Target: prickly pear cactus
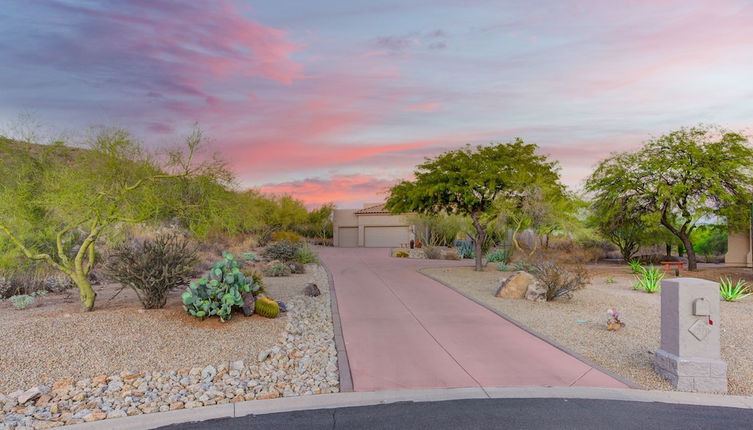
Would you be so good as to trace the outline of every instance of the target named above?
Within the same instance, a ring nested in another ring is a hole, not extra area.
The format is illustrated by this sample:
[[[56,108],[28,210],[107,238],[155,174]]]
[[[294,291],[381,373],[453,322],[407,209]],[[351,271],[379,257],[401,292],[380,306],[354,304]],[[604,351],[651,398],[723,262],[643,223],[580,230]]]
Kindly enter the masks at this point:
[[[261,296],[256,299],[255,308],[255,312],[260,315],[269,318],[275,318],[279,314],[280,310],[278,303],[274,300],[264,296]]]
[[[251,279],[245,276],[240,270],[240,266],[232,254],[226,253],[221,261],[215,263],[207,275],[196,282],[192,282],[187,289],[181,296],[184,309],[191,315],[198,318],[204,318],[217,315],[223,322],[230,319],[233,307],[239,307],[243,305],[242,293],[252,293],[259,290],[260,286]]]

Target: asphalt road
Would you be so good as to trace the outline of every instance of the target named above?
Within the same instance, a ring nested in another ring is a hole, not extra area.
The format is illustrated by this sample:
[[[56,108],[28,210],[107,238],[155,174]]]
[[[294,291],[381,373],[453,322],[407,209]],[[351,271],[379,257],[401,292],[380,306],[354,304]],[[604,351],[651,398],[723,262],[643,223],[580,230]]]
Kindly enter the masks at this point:
[[[246,429],[282,430],[297,429],[315,430],[324,429],[400,430],[407,429],[447,430],[464,429],[524,429],[539,430],[596,429],[600,430],[637,429],[647,430],[654,429],[753,429],[753,410],[733,408],[600,400],[567,399],[476,399],[418,403],[408,402],[371,406],[291,412],[213,420],[162,427],[164,429],[221,429],[225,430]]]

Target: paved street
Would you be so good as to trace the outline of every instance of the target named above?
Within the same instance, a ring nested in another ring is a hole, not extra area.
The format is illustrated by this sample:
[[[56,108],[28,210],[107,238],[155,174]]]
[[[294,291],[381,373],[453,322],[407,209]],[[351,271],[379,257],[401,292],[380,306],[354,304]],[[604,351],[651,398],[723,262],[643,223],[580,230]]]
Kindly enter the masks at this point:
[[[701,429],[753,429],[753,410],[746,409],[654,403],[597,400],[529,399],[480,399],[417,403],[397,403],[384,405],[290,412],[214,420],[170,426],[164,429],[217,429],[230,430],[253,429],[316,430],[323,429],[402,430],[517,429],[546,430],[565,430],[680,429],[684,430]]]

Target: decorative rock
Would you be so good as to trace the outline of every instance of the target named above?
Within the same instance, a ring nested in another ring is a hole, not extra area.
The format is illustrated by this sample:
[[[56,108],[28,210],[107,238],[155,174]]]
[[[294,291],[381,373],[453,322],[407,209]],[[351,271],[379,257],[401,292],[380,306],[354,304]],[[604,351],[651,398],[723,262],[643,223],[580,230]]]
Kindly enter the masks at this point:
[[[280,312],[286,312],[288,311],[287,306],[285,303],[285,302],[280,301],[276,301],[280,310]]]
[[[215,377],[217,375],[217,371],[215,367],[211,365],[207,365],[201,372],[201,379],[204,381],[212,381]]]
[[[176,402],[174,402],[169,405],[169,410],[175,410],[184,409],[185,405],[184,406],[184,402],[180,401]]]
[[[101,411],[94,411],[89,413],[83,417],[84,422],[88,422],[99,421],[107,418],[107,414]]]
[[[537,285],[538,284],[534,283],[529,286],[526,292],[525,297],[526,300],[542,302],[546,301],[546,289]]]
[[[31,400],[33,400],[41,396],[41,391],[39,387],[34,387],[24,392],[17,396],[17,402],[22,405]]]
[[[241,371],[245,368],[245,364],[244,361],[240,360],[236,361],[234,361],[230,363],[230,367],[234,370]]]
[[[256,298],[250,293],[246,293],[243,297],[243,304],[242,309],[244,316],[249,317],[254,314]]]
[[[261,351],[260,351],[257,357],[257,359],[259,362],[263,362],[264,361],[270,356],[271,352],[272,351],[267,350],[263,350]]]
[[[320,296],[321,292],[318,287],[315,283],[309,283],[304,287],[303,294],[310,297],[315,297]]]
[[[525,298],[528,288],[533,284],[535,284],[535,278],[529,273],[522,271],[515,271],[507,279],[503,281],[495,294],[496,297],[505,298],[516,298],[521,299]]]

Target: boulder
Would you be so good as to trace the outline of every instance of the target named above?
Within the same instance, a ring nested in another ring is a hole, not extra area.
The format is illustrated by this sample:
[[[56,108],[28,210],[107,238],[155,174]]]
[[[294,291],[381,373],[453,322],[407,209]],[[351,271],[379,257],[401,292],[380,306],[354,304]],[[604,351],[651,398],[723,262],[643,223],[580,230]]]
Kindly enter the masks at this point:
[[[529,287],[535,283],[535,278],[529,273],[522,271],[515,271],[507,279],[503,281],[495,294],[496,297],[505,298],[517,298],[521,299],[525,298]]]
[[[539,287],[536,283],[532,283],[528,288],[525,294],[525,299],[527,300],[543,302],[546,301],[546,289],[540,286]]]
[[[315,283],[310,283],[305,286],[303,293],[307,296],[312,297],[316,297],[320,295],[321,293],[318,287]]]
[[[247,293],[243,295],[243,303],[242,309],[244,316],[249,317],[254,314],[255,306],[255,302],[256,300],[252,293]]]
[[[41,391],[38,387],[34,387],[24,392],[17,396],[17,400],[18,404],[22,405],[31,400],[33,400],[41,396]]]

